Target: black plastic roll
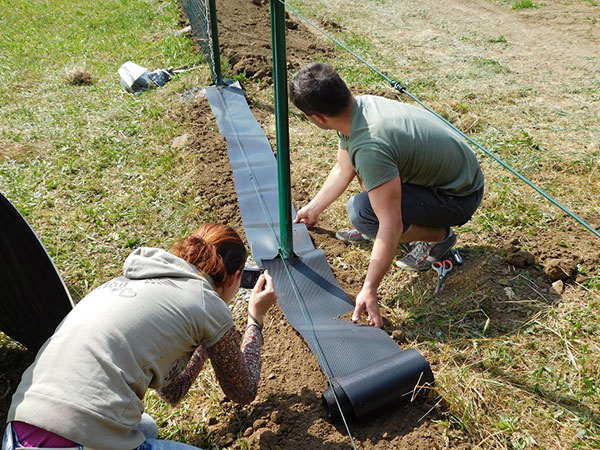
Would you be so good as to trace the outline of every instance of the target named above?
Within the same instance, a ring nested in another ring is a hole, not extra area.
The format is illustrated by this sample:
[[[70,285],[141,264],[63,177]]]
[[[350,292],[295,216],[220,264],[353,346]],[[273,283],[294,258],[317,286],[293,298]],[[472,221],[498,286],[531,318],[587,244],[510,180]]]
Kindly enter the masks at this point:
[[[382,360],[375,366],[371,366],[345,376],[334,377],[331,381],[331,385],[322,395],[323,404],[329,417],[334,419],[338,417],[340,413],[338,402],[345,416],[358,419],[368,416],[382,410],[384,406],[403,403],[410,400],[421,392],[419,388],[433,382],[433,374],[424,357],[417,351],[413,349],[408,349]]]
[[[41,346],[53,333],[56,327],[73,307],[71,298],[53,262],[38,237],[18,211],[4,196],[0,193],[0,330],[33,351],[37,351]]]
[[[330,387],[325,390],[322,394],[322,403],[328,418],[335,420],[340,417],[340,411],[345,418],[356,419],[356,415],[353,406],[344,390],[341,386],[337,377],[330,380]]]

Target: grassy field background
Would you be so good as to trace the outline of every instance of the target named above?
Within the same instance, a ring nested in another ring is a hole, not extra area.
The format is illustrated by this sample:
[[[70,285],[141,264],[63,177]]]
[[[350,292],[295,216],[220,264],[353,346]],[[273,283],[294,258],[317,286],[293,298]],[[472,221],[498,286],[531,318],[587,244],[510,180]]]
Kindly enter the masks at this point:
[[[177,113],[184,90],[210,83],[210,75],[192,39],[177,32],[182,26],[176,0],[110,0],[105,2],[0,0],[0,190],[22,213],[46,246],[76,300],[118,273],[126,255],[141,244],[168,248],[175,239],[217,216],[199,181],[195,152],[171,145],[174,138],[193,131]],[[389,299],[388,307],[407,325],[409,342],[437,360],[437,384],[449,411],[445,427],[464,430],[483,448],[600,448],[600,270],[580,264],[580,282],[569,285],[563,302],[548,305],[543,295],[532,295],[527,301],[541,306],[538,314],[527,317],[513,333],[489,335],[487,323],[475,293],[455,301],[477,301],[477,308],[458,317],[443,309],[426,319],[420,310],[433,304],[424,286],[416,285],[400,297]],[[514,49],[515,54],[527,43],[490,30],[488,35],[453,29],[450,19],[440,20],[426,4],[394,9],[405,20],[438,20],[439,29],[451,28],[459,46],[444,45],[423,55],[418,45],[398,51],[402,31],[389,18],[389,10],[374,7],[391,3],[381,0],[351,5],[338,1],[293,3],[319,20],[329,17],[347,26],[338,36],[387,72],[404,74],[411,90],[484,143],[573,208],[592,218],[600,215],[598,207],[598,103],[600,96],[599,60],[589,59],[587,81],[577,66],[569,67],[566,97],[550,98],[565,78],[537,79],[534,72],[515,71],[515,60],[494,56],[498,49]],[[489,186],[484,209],[464,231],[474,251],[483,254],[517,232],[526,237],[524,246],[531,251],[556,230],[578,236],[560,246],[576,248],[578,238],[589,250],[595,240],[484,157]],[[207,435],[204,412],[221,415],[216,383],[209,376],[184,404],[172,409],[150,394],[146,401],[150,412],[160,420],[162,437],[184,440],[192,436],[207,448],[219,448],[220,435]],[[320,133],[296,116],[291,121],[293,146],[303,169],[315,174],[306,190],[313,194],[323,180],[331,161],[326,154],[309,156],[307,149],[320,146],[330,150],[337,144],[331,135]],[[198,70],[179,75],[160,89],[139,95],[124,93],[116,70],[128,59],[152,69],[202,65]],[[339,51],[333,60],[351,84],[381,90],[381,81]],[[342,201],[323,216],[333,227],[345,227]],[[365,249],[353,249],[344,262],[356,260],[357,274],[366,260]],[[504,2],[505,11],[544,11],[522,2]],[[73,85],[69,78],[75,69],[91,75],[91,84]],[[253,92],[257,104],[271,105],[272,90],[267,88]],[[427,327],[442,329],[447,336],[417,334],[425,319]],[[206,405],[201,416],[192,412],[200,400]],[[427,35],[415,32],[408,37],[424,43]],[[8,338],[1,338],[3,349],[16,346]],[[293,168],[296,181],[305,178],[298,168]],[[578,5],[598,6],[591,1],[576,0]],[[597,23],[597,15],[590,14],[589,27]],[[523,287],[535,285],[523,277]],[[405,282],[397,277],[389,283]]]
[[[189,169],[193,170],[193,161],[184,153],[174,151],[168,144],[181,130],[182,124],[172,119],[171,111],[179,93],[188,86],[208,81],[203,69],[178,78],[150,95],[129,95],[121,89],[117,69],[128,59],[151,69],[197,65],[201,60],[191,39],[175,34],[179,29],[179,12],[175,2],[151,1],[110,1],[92,6],[85,2],[3,2],[0,23],[0,71],[3,81],[0,85],[0,171],[2,191],[16,206],[39,234],[76,297],[80,297],[104,280],[116,274],[126,253],[141,244],[163,244],[186,232],[201,213],[191,189]],[[68,76],[75,69],[91,74],[92,85],[73,85],[68,83]]]
[[[407,334],[409,342],[439,364],[436,386],[451,412],[447,420],[473,436],[477,448],[600,448],[600,376],[598,355],[600,338],[598,240],[489,158],[477,151],[486,175],[485,200],[471,222],[460,228],[460,244],[476,254],[480,264],[471,268],[452,298],[441,302],[431,296],[428,284],[397,272],[386,275],[383,284],[389,287],[388,306]],[[360,2],[298,0],[293,3],[317,24],[332,24],[327,29],[381,70],[398,77],[419,98],[554,197],[598,227],[600,214],[598,172],[600,168],[600,91],[598,37],[599,4],[587,1],[519,2],[448,1]],[[578,282],[571,282],[559,300],[553,299],[550,283],[533,270],[516,272],[505,260],[513,242],[535,254],[538,269],[562,253],[585,257],[578,267]],[[333,62],[356,89],[389,92],[383,82],[341,50]],[[337,142],[325,132],[312,141],[309,136],[319,133],[300,119],[292,120],[294,146],[319,160],[312,149],[316,142],[330,147],[322,153],[322,162],[332,155]],[[363,274],[369,252],[356,249],[345,254],[340,262]],[[323,213],[333,229],[347,227],[343,201]],[[507,299],[500,284],[508,280],[512,289],[525,288],[513,299]],[[507,301],[514,310],[493,307]],[[308,198],[317,191],[310,187]],[[497,289],[487,289],[490,281]],[[396,296],[399,285],[405,288]]]

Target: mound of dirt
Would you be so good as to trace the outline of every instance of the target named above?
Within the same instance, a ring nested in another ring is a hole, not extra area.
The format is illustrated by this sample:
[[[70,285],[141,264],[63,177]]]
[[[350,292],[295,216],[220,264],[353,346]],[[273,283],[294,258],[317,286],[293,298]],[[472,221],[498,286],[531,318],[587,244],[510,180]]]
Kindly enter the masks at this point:
[[[236,74],[245,74],[246,78],[253,80],[260,80],[267,84],[272,83],[272,66],[271,27],[269,6],[267,2],[259,0],[228,0],[219,3],[218,19],[219,39],[222,55],[228,60]],[[309,63],[314,61],[318,50],[320,57],[327,57],[331,55],[334,48],[330,45],[317,48],[314,34],[295,19],[286,14],[286,30],[287,60],[288,70],[296,70]]]

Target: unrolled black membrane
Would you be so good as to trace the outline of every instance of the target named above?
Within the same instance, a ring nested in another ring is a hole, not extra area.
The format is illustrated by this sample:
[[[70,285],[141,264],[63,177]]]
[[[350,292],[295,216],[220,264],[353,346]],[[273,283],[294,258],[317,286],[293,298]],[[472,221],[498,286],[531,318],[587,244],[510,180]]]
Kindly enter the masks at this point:
[[[72,308],[73,304],[69,294],[50,257],[38,237],[18,211],[4,196],[0,193],[0,330],[33,351],[37,351],[52,334],[57,326]]]
[[[238,83],[227,87],[210,87],[205,90],[222,135],[226,138],[243,222],[255,261],[272,274],[278,295],[278,303],[289,322],[304,338],[330,382],[330,386],[323,394],[323,403],[330,418],[339,415],[340,408],[346,417],[362,418],[380,410],[385,406],[409,400],[433,382],[433,374],[424,357],[414,349],[404,351],[381,329],[352,323],[339,317],[353,310],[353,304],[336,281],[323,252],[313,246],[306,227],[302,224],[293,224],[293,244],[295,256],[284,260],[278,257],[279,239],[279,223],[276,161],[267,138],[248,107],[244,94]]]

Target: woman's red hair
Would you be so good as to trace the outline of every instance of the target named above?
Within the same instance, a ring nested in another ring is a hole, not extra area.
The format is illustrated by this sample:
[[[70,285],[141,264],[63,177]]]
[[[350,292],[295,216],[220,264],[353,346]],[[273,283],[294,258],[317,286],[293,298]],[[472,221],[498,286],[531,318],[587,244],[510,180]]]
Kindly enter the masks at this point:
[[[247,250],[242,240],[234,229],[226,225],[209,223],[202,226],[186,238],[176,243],[171,250],[173,254],[196,266],[200,271],[211,277],[217,287],[223,285],[227,276],[233,274],[237,270],[243,270],[247,257]]]

